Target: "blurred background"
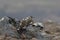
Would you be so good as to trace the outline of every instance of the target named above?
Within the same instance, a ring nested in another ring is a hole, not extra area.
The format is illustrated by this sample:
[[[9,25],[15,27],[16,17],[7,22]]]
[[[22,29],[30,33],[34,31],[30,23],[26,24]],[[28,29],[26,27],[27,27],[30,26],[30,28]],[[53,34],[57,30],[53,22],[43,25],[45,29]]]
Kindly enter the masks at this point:
[[[0,0],[0,17],[7,16],[13,17],[16,18],[20,18],[20,19],[25,17],[28,16],[33,16],[39,18],[41,20],[45,20],[50,19],[56,21],[60,23],[60,0]]]

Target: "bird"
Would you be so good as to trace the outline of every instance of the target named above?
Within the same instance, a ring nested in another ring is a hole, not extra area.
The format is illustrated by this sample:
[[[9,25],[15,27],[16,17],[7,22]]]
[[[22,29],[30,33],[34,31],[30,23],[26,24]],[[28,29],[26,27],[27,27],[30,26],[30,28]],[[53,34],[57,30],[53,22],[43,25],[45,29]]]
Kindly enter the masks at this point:
[[[40,31],[41,30],[45,27],[44,26],[43,24],[39,22],[36,22],[32,24],[33,28],[35,26],[36,27],[40,27]]]

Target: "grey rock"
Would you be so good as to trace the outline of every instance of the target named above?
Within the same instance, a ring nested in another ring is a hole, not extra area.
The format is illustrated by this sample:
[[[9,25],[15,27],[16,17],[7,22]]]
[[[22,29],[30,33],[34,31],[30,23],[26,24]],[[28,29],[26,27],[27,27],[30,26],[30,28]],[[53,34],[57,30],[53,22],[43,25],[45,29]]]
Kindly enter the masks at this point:
[[[12,25],[8,23],[8,17],[4,17],[4,20],[0,22],[0,34],[2,35],[7,34],[12,37],[17,37],[18,38],[19,37],[17,32],[16,29],[14,31],[14,26],[12,26]]]

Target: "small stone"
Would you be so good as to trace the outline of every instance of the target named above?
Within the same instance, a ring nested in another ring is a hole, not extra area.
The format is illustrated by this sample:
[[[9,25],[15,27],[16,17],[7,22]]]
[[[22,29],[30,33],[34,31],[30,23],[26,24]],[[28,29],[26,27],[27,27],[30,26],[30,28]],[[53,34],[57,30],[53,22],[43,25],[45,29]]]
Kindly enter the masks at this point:
[[[13,38],[9,39],[12,40],[17,40],[19,39]]]
[[[21,34],[21,38],[24,39],[26,39],[26,36],[23,34]]]
[[[4,40],[5,36],[4,35],[0,35],[0,40]]]
[[[60,36],[57,36],[52,39],[53,40],[60,40]]]
[[[30,40],[37,40],[39,39],[33,38]]]

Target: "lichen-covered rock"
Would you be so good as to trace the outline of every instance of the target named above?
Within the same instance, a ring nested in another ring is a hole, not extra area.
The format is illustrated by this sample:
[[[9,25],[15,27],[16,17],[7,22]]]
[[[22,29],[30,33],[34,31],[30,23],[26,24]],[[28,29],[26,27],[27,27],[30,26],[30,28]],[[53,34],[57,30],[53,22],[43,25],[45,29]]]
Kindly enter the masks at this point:
[[[4,17],[4,20],[0,21],[0,35],[3,35],[8,34],[8,36],[20,38],[19,37],[15,27],[8,23],[8,19],[10,19],[8,17]]]

